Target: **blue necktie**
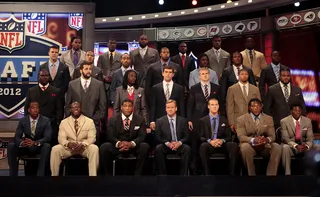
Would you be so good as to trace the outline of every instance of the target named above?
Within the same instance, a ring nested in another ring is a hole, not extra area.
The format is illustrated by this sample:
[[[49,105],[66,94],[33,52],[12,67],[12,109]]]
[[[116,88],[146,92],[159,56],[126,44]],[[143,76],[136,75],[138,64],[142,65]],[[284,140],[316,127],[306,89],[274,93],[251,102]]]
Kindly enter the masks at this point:
[[[170,127],[172,139],[172,141],[177,141],[177,139],[174,127],[173,119],[171,119],[170,123]]]
[[[214,118],[216,117],[212,118],[213,122],[211,126],[212,134],[212,139],[216,139],[217,137],[217,133],[215,127],[216,129],[216,118]]]

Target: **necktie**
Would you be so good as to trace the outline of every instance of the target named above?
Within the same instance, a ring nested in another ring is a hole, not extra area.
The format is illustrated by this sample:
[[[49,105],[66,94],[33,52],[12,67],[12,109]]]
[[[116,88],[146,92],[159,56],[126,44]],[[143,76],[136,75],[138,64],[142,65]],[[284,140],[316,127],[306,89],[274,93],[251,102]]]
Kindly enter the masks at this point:
[[[128,87],[128,91],[129,95],[132,95],[133,93],[133,87]]]
[[[259,124],[259,120],[260,122],[259,117],[255,117],[255,123],[258,127]]]
[[[31,129],[31,136],[34,137],[35,135],[36,123],[35,125],[36,121],[37,120],[32,120]]]
[[[284,86],[284,96],[287,103],[289,99],[289,95],[288,86],[286,83]]]
[[[170,123],[170,127],[171,131],[172,141],[177,141],[176,133],[175,132],[173,119],[169,119],[171,120]]]
[[[250,62],[251,66],[253,63],[253,54],[252,50],[249,50]]]
[[[125,122],[124,129],[125,131],[129,131],[129,119],[127,118],[126,117]]]
[[[73,62],[75,67],[76,67],[79,61],[78,53],[76,50],[74,53],[74,57]]]
[[[185,66],[185,62],[186,58],[184,54],[182,56],[181,54],[182,65],[183,69]]]
[[[277,81],[279,81],[279,75],[280,69],[277,65],[274,71]]]
[[[166,93],[165,91],[166,100],[169,100],[170,96],[169,88],[169,84],[167,82],[166,87]]]
[[[296,121],[296,131],[295,135],[296,141],[300,141],[301,138],[300,125],[299,121]]]
[[[51,73],[51,77],[53,81],[56,75],[57,70],[56,69],[56,65],[54,64],[52,64]]]
[[[77,133],[78,133],[79,127],[78,121],[76,119],[74,123],[74,128],[76,132]]]
[[[241,86],[243,87],[243,93],[245,96],[246,98],[248,96],[247,92],[246,87],[245,85]]]
[[[217,49],[216,53],[217,61],[219,64],[219,51]]]
[[[42,90],[45,91],[46,89],[45,85],[44,87],[43,85]]]
[[[167,64],[165,63],[163,64],[163,68],[162,73],[164,70],[167,66]]]
[[[88,86],[88,82],[89,81],[85,80],[84,89],[85,93],[87,90]]]
[[[113,61],[113,52],[110,52],[110,60],[109,58],[110,62],[110,65],[112,65]]]
[[[216,126],[216,118],[215,117],[211,119],[213,120],[211,127],[212,135],[212,139],[216,139],[217,137],[216,128],[215,130]]]
[[[209,97],[208,85],[205,85],[204,87],[205,93],[205,98],[207,102]]]
[[[236,74],[238,80],[239,77],[240,69],[240,67],[237,67],[237,76]]]

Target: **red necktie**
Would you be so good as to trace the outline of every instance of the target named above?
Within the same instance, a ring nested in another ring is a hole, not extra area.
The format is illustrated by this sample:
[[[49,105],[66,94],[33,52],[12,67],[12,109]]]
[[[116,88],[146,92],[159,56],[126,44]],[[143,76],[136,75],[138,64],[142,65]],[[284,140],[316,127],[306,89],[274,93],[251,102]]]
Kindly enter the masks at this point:
[[[296,131],[295,138],[296,136],[296,141],[300,141],[301,137],[300,129],[300,125],[299,121],[296,121]]]
[[[184,54],[181,56],[182,62],[182,66],[184,69],[185,65],[185,58],[186,58]]]
[[[43,85],[42,90],[45,91],[46,89],[45,85],[44,87]]]

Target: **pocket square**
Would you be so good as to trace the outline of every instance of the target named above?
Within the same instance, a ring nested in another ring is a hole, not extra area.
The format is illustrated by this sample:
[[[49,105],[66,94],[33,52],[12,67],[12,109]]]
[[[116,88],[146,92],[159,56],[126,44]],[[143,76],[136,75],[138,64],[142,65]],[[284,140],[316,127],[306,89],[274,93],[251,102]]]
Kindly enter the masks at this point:
[[[225,123],[224,122],[221,126],[221,127],[225,127]]]
[[[229,57],[224,56],[221,58],[226,59]]]
[[[306,131],[308,130],[308,128],[304,128],[301,130]]]
[[[135,125],[134,130],[138,130],[140,127],[141,126],[136,126]]]
[[[143,95],[139,94],[138,93],[138,97],[141,97]]]

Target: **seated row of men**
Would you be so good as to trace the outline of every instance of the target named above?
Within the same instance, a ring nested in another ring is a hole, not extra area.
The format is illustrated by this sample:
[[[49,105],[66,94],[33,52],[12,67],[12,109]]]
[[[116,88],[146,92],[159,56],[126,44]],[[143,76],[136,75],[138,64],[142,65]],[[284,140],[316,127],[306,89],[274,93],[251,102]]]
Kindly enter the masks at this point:
[[[121,102],[121,113],[111,118],[108,124],[107,142],[103,143],[99,148],[95,145],[97,132],[93,120],[83,115],[81,109],[81,104],[77,102],[71,103],[70,108],[71,115],[62,121],[59,128],[58,140],[59,144],[52,147],[50,146],[51,130],[50,120],[46,117],[39,114],[39,104],[35,102],[30,103],[29,115],[19,121],[18,127],[13,142],[8,145],[8,160],[11,176],[18,176],[18,157],[24,154],[40,154],[40,160],[37,175],[43,177],[50,162],[51,176],[58,176],[60,163],[64,159],[74,155],[80,155],[89,159],[89,176],[96,176],[99,168],[102,175],[109,175],[112,162],[118,155],[127,156],[131,154],[136,155],[136,162],[135,175],[142,175],[145,163],[150,152],[150,146],[145,142],[146,130],[144,118],[133,112],[133,103],[129,98]],[[219,113],[219,101],[215,98],[208,98],[208,105],[209,113],[199,120],[200,128],[199,138],[201,142],[199,153],[204,175],[210,175],[209,156],[215,153],[224,153],[229,162],[229,174],[234,176],[239,152],[250,176],[255,176],[255,168],[253,160],[254,155],[270,156],[266,175],[277,175],[278,166],[281,159],[287,176],[291,174],[290,162],[293,155],[302,154],[312,149],[313,143],[313,134],[311,120],[301,115],[301,104],[291,105],[291,115],[281,120],[282,145],[275,143],[276,135],[272,117],[262,113],[262,102],[257,98],[251,99],[248,103],[248,112],[237,118],[237,136],[239,140],[239,145],[231,140],[231,129],[226,118]],[[191,132],[188,128],[188,120],[176,114],[178,107],[176,101],[169,99],[165,104],[166,115],[156,120],[155,134],[157,142],[154,154],[155,162],[159,175],[166,175],[166,154],[176,154],[180,156],[180,175],[187,175],[190,163],[191,149],[189,145]]]

